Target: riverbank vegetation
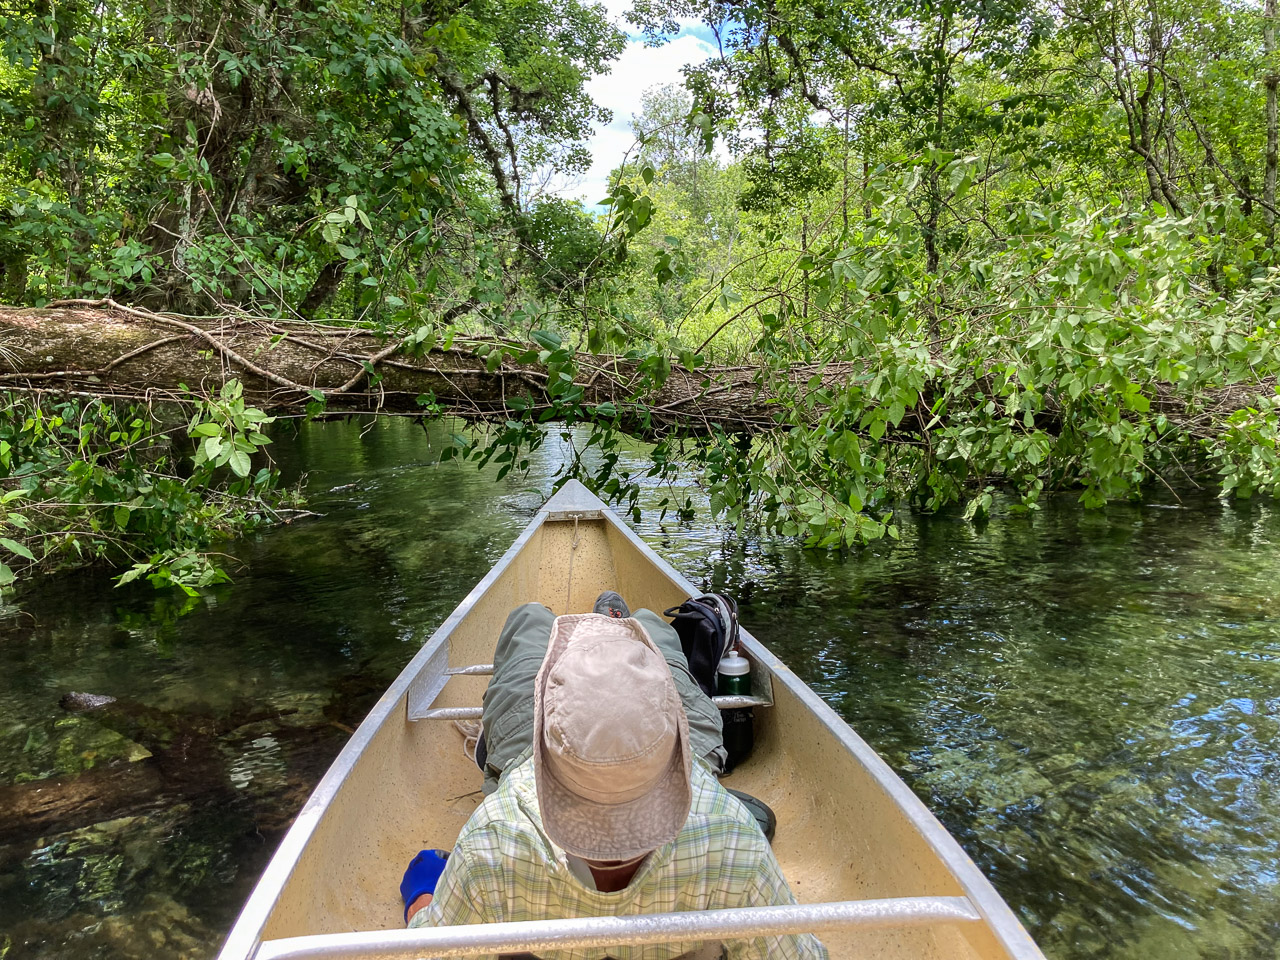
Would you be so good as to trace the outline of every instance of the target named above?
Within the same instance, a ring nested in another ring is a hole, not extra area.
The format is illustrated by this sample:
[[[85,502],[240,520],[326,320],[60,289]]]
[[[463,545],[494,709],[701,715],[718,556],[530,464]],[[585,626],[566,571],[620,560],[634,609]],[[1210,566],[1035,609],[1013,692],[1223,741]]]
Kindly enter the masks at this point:
[[[636,0],[631,24],[658,43],[694,19],[712,32],[720,55],[689,69],[685,88],[655,88],[637,102],[636,141],[599,206],[566,201],[557,189],[588,165],[583,140],[601,115],[583,86],[621,52],[625,38],[599,7],[572,0],[188,5],[185,9],[43,1],[0,7],[0,301],[37,308],[72,300],[125,338],[91,347],[53,312],[0,315],[0,386],[124,394],[239,378],[257,406],[332,411],[400,407],[497,419],[450,452],[518,470],[547,423],[586,423],[594,452],[564,466],[619,500],[634,503],[640,478],[616,472],[619,432],[655,439],[654,474],[698,473],[720,518],[840,547],[895,533],[895,505],[985,513],[996,485],[1009,485],[1029,511],[1046,489],[1076,489],[1089,506],[1195,483],[1238,497],[1280,491],[1278,351],[1276,6],[1201,0],[919,0],[896,6],[892,17],[859,0],[694,4],[681,0]],[[151,339],[128,341],[126,323]]]
[[[262,431],[272,419],[245,403],[234,380],[212,398],[193,400],[191,420],[181,419],[186,411],[113,403],[98,399],[47,399],[15,394],[1,395],[7,415],[0,419],[0,471],[8,481],[0,498],[0,543],[7,555],[0,558],[0,587],[15,581],[17,570],[54,569],[99,561],[129,568],[118,578],[122,584],[144,576],[158,587],[176,587],[192,597],[202,588],[227,580],[227,573],[209,551],[218,542],[279,517],[287,496],[276,488],[277,473],[267,465],[253,472],[250,456],[269,441]]]

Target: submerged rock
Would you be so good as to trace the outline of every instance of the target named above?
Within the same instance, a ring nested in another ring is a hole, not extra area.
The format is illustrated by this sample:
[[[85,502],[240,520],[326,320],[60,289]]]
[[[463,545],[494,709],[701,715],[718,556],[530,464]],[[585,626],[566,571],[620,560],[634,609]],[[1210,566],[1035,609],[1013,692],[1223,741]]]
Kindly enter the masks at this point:
[[[117,697],[81,692],[69,692],[60,697],[59,704],[63,709],[70,711],[84,711],[96,709],[116,702]]]
[[[50,957],[59,960],[98,960],[104,956],[119,960],[207,960],[215,954],[222,932],[194,914],[185,906],[172,898],[160,893],[147,893],[135,908],[123,914],[102,917],[82,912],[73,913],[59,923],[30,919],[20,922],[0,940],[0,960],[4,960],[6,947],[15,948],[14,956]]]

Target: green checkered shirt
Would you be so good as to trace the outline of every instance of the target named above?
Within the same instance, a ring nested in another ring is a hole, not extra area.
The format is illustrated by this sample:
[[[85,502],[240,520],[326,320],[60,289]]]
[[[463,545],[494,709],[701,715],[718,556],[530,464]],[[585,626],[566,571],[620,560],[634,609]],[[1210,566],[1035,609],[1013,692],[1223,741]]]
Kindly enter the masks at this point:
[[[699,763],[694,763],[692,809],[677,839],[651,854],[625,889],[609,894],[585,887],[570,869],[565,852],[551,843],[543,831],[535,791],[533,762],[530,758],[509,771],[498,790],[485,799],[465,825],[441,878],[431,905],[413,916],[410,927],[695,911],[762,905],[786,905],[796,903],[769,846],[749,812]],[[728,960],[827,960],[827,951],[811,934],[725,942]],[[670,960],[698,947],[695,943],[559,951],[540,955],[549,960]]]

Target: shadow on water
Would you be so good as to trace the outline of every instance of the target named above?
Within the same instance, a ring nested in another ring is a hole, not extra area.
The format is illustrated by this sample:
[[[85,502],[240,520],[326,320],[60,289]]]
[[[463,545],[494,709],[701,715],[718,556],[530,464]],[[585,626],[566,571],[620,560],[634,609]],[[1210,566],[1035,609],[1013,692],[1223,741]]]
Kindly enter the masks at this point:
[[[744,621],[871,742],[956,835],[1055,960],[1274,957],[1280,944],[1276,865],[1280,848],[1280,620],[1277,616],[1280,519],[1269,505],[1120,506],[1095,515],[1060,497],[1035,516],[998,515],[980,531],[952,516],[905,518],[902,543],[845,555],[809,553],[786,541],[723,537],[703,519],[683,526],[646,509],[638,531],[693,580],[740,596]],[[305,477],[312,507],[323,515],[235,545],[244,570],[209,603],[191,607],[143,588],[115,590],[102,572],[56,577],[35,585],[0,616],[0,959],[209,957],[295,812],[367,708],[447,613],[494,562],[542,502],[560,450],[548,441],[527,480],[495,482],[491,473],[435,462],[446,431],[397,422],[309,425],[277,443],[285,470]],[[118,697],[104,709],[75,712],[58,706],[68,690]]]

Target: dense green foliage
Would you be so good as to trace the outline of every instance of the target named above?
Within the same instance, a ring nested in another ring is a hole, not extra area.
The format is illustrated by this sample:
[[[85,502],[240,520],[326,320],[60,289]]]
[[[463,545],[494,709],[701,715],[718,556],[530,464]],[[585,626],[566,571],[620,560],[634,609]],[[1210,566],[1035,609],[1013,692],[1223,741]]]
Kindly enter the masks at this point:
[[[491,0],[449,5],[361,4],[338,0],[292,4],[214,3],[174,6],[39,0],[0,5],[0,302],[39,304],[56,298],[109,296],[137,304],[198,314],[235,309],[281,317],[341,316],[386,330],[416,330],[419,346],[478,309],[499,327],[531,312],[521,305],[574,292],[600,271],[604,241],[582,209],[544,194],[531,170],[573,172],[590,160],[577,142],[601,113],[582,92],[583,82],[621,50],[622,36],[591,4]],[[269,510],[259,492],[218,482],[249,453],[229,445],[203,461],[218,437],[205,435],[190,479],[170,475],[180,456],[170,450],[155,464],[139,451],[167,445],[167,431],[144,410],[7,398],[0,419],[9,448],[0,487],[46,504],[38,519],[28,507],[7,517],[8,559],[53,565],[77,558],[138,562],[131,572],[201,584],[221,573],[199,550]],[[195,412],[211,429],[213,406]]]
[[[599,7],[571,0],[254,4],[164,7],[39,0],[0,20],[0,297],[28,303],[85,293],[194,312],[234,308],[288,317],[342,316],[427,347],[457,328],[500,335],[510,348],[482,348],[491,370],[505,355],[543,366],[553,387],[551,407],[512,404],[507,423],[456,451],[518,470],[547,420],[590,421],[592,457],[577,455],[564,468],[633,503],[639,479],[614,472],[616,430],[646,423],[642,393],[679,363],[695,371],[717,361],[755,369],[776,410],[777,430],[747,440],[730,410],[707,408],[696,436],[667,435],[654,454],[655,475],[699,469],[719,514],[835,547],[894,533],[895,504],[987,511],[994,483],[1011,484],[1028,510],[1045,489],[1078,488],[1090,506],[1140,494],[1152,484],[1211,483],[1235,495],[1280,491],[1276,378],[1280,364],[1275,241],[1277,150],[1275,9],[1210,0],[908,0],[888,11],[862,0],[747,1],[709,7],[680,0],[636,0],[632,19],[659,42],[685,17],[707,17],[723,54],[689,71],[687,88],[648,91],[633,121],[640,144],[620,167],[600,217],[545,190],[554,175],[584,169],[583,137],[600,114],[583,89],[624,44]],[[582,351],[624,354],[638,363],[635,404],[585,407],[575,382]]]
[[[689,74],[691,119],[676,150],[661,133],[647,142],[656,171],[654,228],[633,244],[635,306],[698,357],[759,365],[771,390],[798,364],[811,364],[813,376],[798,390],[778,390],[778,431],[749,446],[726,441],[683,447],[708,473],[714,503],[731,521],[750,517],[829,546],[894,533],[890,507],[904,497],[924,510],[964,501],[970,516],[986,512],[995,481],[1012,484],[1030,509],[1044,488],[1081,487],[1087,505],[1137,495],[1151,483],[1208,482],[1240,495],[1280,492],[1276,382],[1280,361],[1274,221],[1276,169],[1274,11],[1215,3],[1013,3],[925,2],[898,6],[890,18],[872,4],[746,4],[716,10],[722,56]],[[701,7],[639,0],[637,17],[656,35]],[[693,159],[702,133],[713,122],[739,156],[728,165]],[[637,126],[660,131],[678,110],[658,97]],[[716,190],[719,218],[695,211]],[[679,257],[690,269],[663,274],[666,256]]]
[[[536,256],[529,226],[562,206],[525,182],[523,163],[557,170],[577,170],[587,159],[575,141],[600,113],[582,92],[582,82],[620,50],[621,37],[596,8],[573,1],[536,3],[487,0],[441,6],[323,0],[286,4],[207,2],[172,6],[39,0],[0,8],[3,64],[0,68],[0,247],[6,258],[5,290],[9,299],[100,295],[200,313],[228,304],[271,315],[314,315],[322,309],[381,324],[481,303],[501,304]]]
[[[228,579],[225,571],[208,552],[213,544],[275,517],[277,474],[268,464],[253,470],[252,455],[269,441],[261,431],[272,419],[242,401],[239,382],[231,381],[217,398],[195,402],[193,419],[168,428],[161,427],[156,412],[139,405],[120,407],[97,400],[50,400],[0,394],[7,415],[0,419],[0,522],[0,587],[15,580],[14,567],[55,568],[97,561],[132,567],[119,578],[122,583],[144,576],[157,586],[175,586],[194,596],[199,588]],[[182,411],[168,410],[169,421]]]

